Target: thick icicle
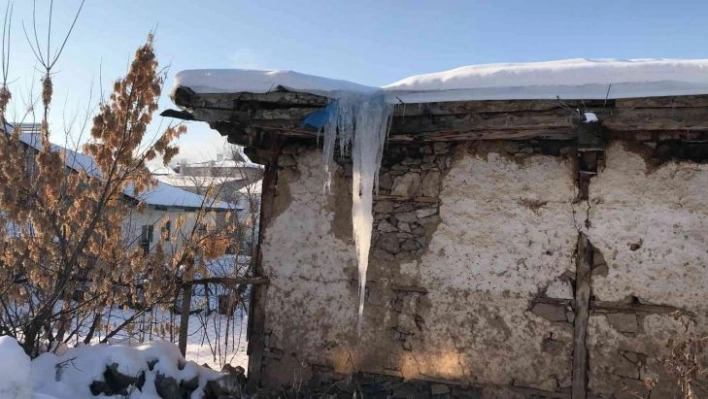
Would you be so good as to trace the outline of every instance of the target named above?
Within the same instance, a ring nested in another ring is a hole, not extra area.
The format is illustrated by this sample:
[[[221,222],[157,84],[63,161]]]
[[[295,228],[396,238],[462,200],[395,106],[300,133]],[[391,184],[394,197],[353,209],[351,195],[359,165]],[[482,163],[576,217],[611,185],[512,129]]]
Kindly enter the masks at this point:
[[[386,102],[382,93],[370,95],[345,95],[338,99],[329,120],[324,129],[325,136],[323,154],[323,159],[327,173],[327,181],[324,187],[329,188],[330,176],[330,167],[333,160],[335,144],[338,139],[341,154],[351,145],[351,154],[353,166],[352,207],[353,236],[355,242],[358,267],[359,289],[358,331],[360,334],[364,307],[367,268],[371,242],[373,222],[372,206],[374,189],[378,190],[378,174],[383,154],[383,150],[390,126],[392,106]]]

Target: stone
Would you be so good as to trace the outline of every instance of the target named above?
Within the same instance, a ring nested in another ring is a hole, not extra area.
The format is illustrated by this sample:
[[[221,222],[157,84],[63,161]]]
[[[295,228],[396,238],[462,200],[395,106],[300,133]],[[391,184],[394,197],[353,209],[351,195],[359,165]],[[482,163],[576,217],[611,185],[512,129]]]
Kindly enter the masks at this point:
[[[401,250],[407,252],[412,252],[417,250],[418,246],[416,242],[411,240],[405,240],[401,246]]]
[[[278,159],[278,166],[285,168],[289,167],[293,167],[297,164],[295,159],[292,155],[288,154],[282,154]]]
[[[448,386],[443,384],[432,384],[431,387],[431,394],[434,395],[445,395],[451,392]]]
[[[424,395],[413,385],[409,383],[403,383],[402,385],[395,388],[394,389],[391,397],[395,399],[414,399],[419,398]]]
[[[567,321],[572,324],[573,322],[574,324],[575,316],[575,312],[569,311],[566,314]]]
[[[389,190],[391,189],[393,184],[393,180],[390,174],[386,173],[384,174],[380,174],[379,177],[379,189]]]
[[[567,322],[567,319],[565,306],[562,306],[544,303],[537,303],[532,307],[531,312],[550,321],[555,322]]]
[[[635,352],[627,351],[628,352],[623,352],[622,355],[631,362],[635,364],[638,364],[640,361],[640,356],[639,354]]]
[[[547,286],[546,291],[546,296],[550,298],[563,299],[574,299],[573,290],[571,285],[569,281],[565,279],[556,279]]]
[[[412,197],[417,194],[420,186],[421,182],[420,174],[416,173],[410,173],[394,178],[393,185],[391,191],[391,195],[395,196],[408,197]]]
[[[595,267],[606,264],[604,257],[602,253],[599,249],[595,248],[594,247],[593,256],[593,266]]]
[[[401,163],[404,165],[418,165],[422,164],[421,159],[415,158],[405,158]]]
[[[612,373],[618,376],[628,378],[634,379],[638,379],[640,374],[639,367],[631,362],[623,356],[620,355],[615,358],[613,365],[614,369]]]
[[[417,213],[412,211],[410,212],[397,213],[393,216],[400,222],[408,223],[415,222],[419,219],[418,218],[416,214]]]
[[[423,248],[427,245],[427,241],[426,237],[420,237],[416,239],[417,244],[418,242],[418,246],[419,248]]]
[[[542,345],[541,347],[543,352],[549,353],[556,356],[563,354],[565,347],[564,343],[560,341],[550,338],[546,338],[542,341]]]
[[[602,264],[592,269],[592,272],[593,276],[598,276],[607,277],[609,270],[608,266],[606,264]]]
[[[191,397],[191,393],[198,389],[199,385],[199,376],[196,376],[191,379],[181,381],[180,386],[181,387],[183,391],[185,391],[189,393],[188,397]],[[243,369],[242,367],[238,366],[237,368]]]
[[[417,218],[421,219],[437,214],[438,211],[437,208],[420,208],[422,209],[417,209],[415,213]]]
[[[441,218],[437,215],[434,215],[424,218],[418,220],[419,223],[423,225],[428,225],[437,224],[441,222]]]
[[[385,233],[387,234],[382,234],[378,241],[378,247],[392,254],[396,254],[400,252],[400,247],[398,237],[393,233]]]
[[[568,311],[565,313],[565,317],[568,321],[568,323],[573,324],[575,321],[575,312]]]
[[[410,224],[402,222],[400,223],[398,223],[398,229],[402,232],[407,233],[411,233],[412,230],[411,229]]]
[[[420,187],[421,195],[427,197],[438,197],[440,193],[441,179],[441,173],[437,171],[431,171],[426,173],[421,183]]]
[[[394,208],[394,203],[389,201],[378,201],[374,206],[373,210],[377,213],[389,213],[393,212]]]
[[[398,204],[395,208],[394,213],[399,213],[410,212],[414,210],[415,210],[415,206],[413,204],[407,203],[403,203],[405,204]]]
[[[395,260],[395,256],[390,253],[378,248],[373,250],[373,254],[374,258],[390,261],[394,261]]]
[[[518,152],[520,148],[520,144],[518,142],[512,141],[504,141],[503,145],[504,149],[507,153],[513,153],[511,154]]]
[[[638,324],[637,317],[635,314],[621,313],[611,313],[606,315],[608,322],[612,327],[621,332],[626,333],[637,333],[639,329]]]
[[[427,233],[424,227],[420,226],[417,227],[416,227],[412,230],[412,234],[416,235],[417,236],[423,236]]]
[[[158,372],[155,377],[155,389],[159,397],[163,399],[182,399],[182,392],[176,379]]]
[[[448,152],[448,148],[449,148],[448,144],[444,142],[435,142],[433,145],[433,149],[435,154],[444,154]]]
[[[376,230],[386,233],[394,232],[398,231],[398,229],[386,220],[382,220],[379,224]]]

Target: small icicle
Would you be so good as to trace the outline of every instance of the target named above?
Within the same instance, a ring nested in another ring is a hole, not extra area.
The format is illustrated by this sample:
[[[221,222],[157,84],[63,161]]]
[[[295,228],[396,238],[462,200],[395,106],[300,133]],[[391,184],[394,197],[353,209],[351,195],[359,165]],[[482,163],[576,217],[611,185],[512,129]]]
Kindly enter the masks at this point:
[[[358,267],[359,289],[358,333],[361,334],[366,288],[366,278],[373,226],[373,215],[372,210],[374,189],[378,184],[378,174],[383,154],[383,150],[390,126],[392,106],[386,102],[382,93],[368,95],[351,95],[343,96],[337,100],[337,108],[324,129],[323,161],[327,175],[326,189],[329,185],[329,176],[336,140],[340,145],[340,150],[343,154],[351,143],[352,169],[353,174],[352,185],[352,222]]]

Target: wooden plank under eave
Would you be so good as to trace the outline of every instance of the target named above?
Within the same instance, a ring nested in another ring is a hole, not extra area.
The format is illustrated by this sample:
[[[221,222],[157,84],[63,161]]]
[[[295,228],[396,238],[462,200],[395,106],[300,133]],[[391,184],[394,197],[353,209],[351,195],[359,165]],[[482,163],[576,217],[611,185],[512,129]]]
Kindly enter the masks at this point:
[[[585,399],[587,396],[588,374],[588,354],[586,342],[589,318],[591,287],[591,270],[593,251],[592,247],[587,237],[584,233],[579,233],[576,260],[576,284],[575,301],[574,340],[572,379],[572,399]]]
[[[629,98],[625,99],[616,99],[614,106],[616,108],[668,108],[701,107],[708,107],[708,94],[706,95],[669,96],[657,97]]]

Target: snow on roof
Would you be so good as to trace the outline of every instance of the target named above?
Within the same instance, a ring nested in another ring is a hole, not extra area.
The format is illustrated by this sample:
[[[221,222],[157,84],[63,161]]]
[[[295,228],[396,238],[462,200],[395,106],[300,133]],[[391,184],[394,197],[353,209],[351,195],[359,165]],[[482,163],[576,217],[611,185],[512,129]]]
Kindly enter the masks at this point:
[[[214,209],[230,209],[230,205],[221,201],[211,200],[206,202],[203,196],[196,194],[190,192],[158,181],[154,188],[136,195],[132,186],[123,191],[125,195],[139,200],[151,205],[158,206],[192,208],[200,208],[204,204],[207,208]],[[66,165],[71,169],[78,171],[84,171],[87,175],[101,178],[101,174],[92,157],[52,143],[52,151],[63,152]],[[29,146],[37,150],[41,150],[41,140],[37,133],[21,133],[20,140]],[[5,132],[12,132],[12,125],[5,124]]]
[[[280,87],[293,91],[324,95],[338,91],[357,92],[365,93],[375,91],[376,88],[345,81],[319,77],[286,70],[271,70],[267,71],[255,70],[223,69],[206,69],[202,70],[188,70],[180,72],[175,76],[175,87],[188,87],[198,93],[225,93],[236,92],[265,93],[277,90]]]
[[[443,72],[413,76],[382,87],[388,101],[410,103],[446,101],[547,99],[606,99],[708,94],[708,60],[648,59],[619,60],[615,59],[572,59],[557,61],[532,63],[472,65]],[[221,70],[191,70],[178,73],[175,80],[176,87],[183,86],[200,93],[248,92],[261,93],[272,91],[281,86],[288,90],[335,97],[342,92],[367,93],[378,89],[344,81],[306,75],[288,71]]]
[[[218,168],[247,168],[264,169],[264,166],[250,161],[240,161],[229,159],[224,159],[220,160],[213,160],[193,162],[188,162],[180,164],[180,166],[189,167]]]

